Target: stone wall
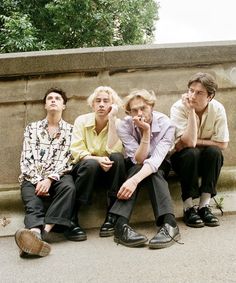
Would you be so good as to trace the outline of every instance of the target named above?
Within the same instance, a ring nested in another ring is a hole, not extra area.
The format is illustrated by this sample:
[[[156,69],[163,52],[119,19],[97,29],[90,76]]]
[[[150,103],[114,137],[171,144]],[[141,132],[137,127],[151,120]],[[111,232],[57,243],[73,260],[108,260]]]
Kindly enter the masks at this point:
[[[209,72],[215,76],[219,85],[219,89],[216,95],[217,99],[224,104],[227,112],[231,139],[229,147],[225,152],[225,166],[236,166],[236,143],[234,138],[236,134],[236,112],[234,111],[236,103],[236,40],[227,42],[218,42],[200,43],[134,46],[64,50],[4,54],[0,55],[0,151],[0,169],[1,173],[0,190],[7,190],[16,186],[19,173],[19,159],[22,146],[23,130],[27,123],[40,119],[45,115],[41,99],[48,88],[53,86],[62,87],[67,93],[69,98],[67,109],[64,114],[64,119],[72,123],[77,116],[89,111],[86,101],[87,96],[99,85],[108,85],[114,88],[123,98],[132,88],[143,88],[155,90],[158,98],[156,109],[169,115],[170,106],[186,91],[187,81],[192,74],[200,71]]]

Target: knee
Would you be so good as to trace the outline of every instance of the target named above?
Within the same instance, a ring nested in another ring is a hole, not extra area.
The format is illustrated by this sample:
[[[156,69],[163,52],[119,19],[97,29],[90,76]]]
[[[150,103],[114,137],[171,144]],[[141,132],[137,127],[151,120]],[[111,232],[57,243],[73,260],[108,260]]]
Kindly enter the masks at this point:
[[[198,148],[187,148],[182,151],[184,151],[182,157],[187,160],[189,161],[192,160],[197,160],[199,157],[200,152]]]
[[[93,174],[93,172],[97,171],[100,167],[100,166],[97,160],[93,159],[87,159],[89,160],[84,160],[79,164],[81,165],[77,168],[76,175],[78,175],[82,173],[82,172],[88,175]]]
[[[205,157],[206,155],[208,159],[209,158],[214,160],[218,159],[216,160],[220,159],[219,160],[223,159],[223,157],[221,149],[220,149],[216,146],[210,146],[206,148],[205,151]]]
[[[119,153],[115,153],[111,154],[109,158],[110,158],[110,160],[114,162],[113,167],[114,168],[120,168],[121,170],[125,170],[125,163],[123,154]]]
[[[122,153],[112,153],[109,157],[110,160],[115,162],[120,163],[124,162],[124,157]]]
[[[63,187],[62,185],[62,190],[66,192],[66,193],[70,195],[71,194],[75,194],[76,190],[75,184],[73,180],[73,177],[70,175],[64,175],[62,178],[61,183],[62,181]]]

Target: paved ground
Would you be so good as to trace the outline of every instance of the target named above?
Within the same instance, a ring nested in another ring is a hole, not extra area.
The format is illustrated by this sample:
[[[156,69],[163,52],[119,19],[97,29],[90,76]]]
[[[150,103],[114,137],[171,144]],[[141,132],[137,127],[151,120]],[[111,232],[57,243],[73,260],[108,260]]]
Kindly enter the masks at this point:
[[[151,250],[146,247],[136,248],[128,248],[121,245],[117,245],[113,242],[113,238],[98,238],[98,229],[92,229],[88,231],[88,240],[83,242],[73,242],[65,241],[64,237],[60,234],[53,235],[52,252],[48,257],[32,259],[21,259],[18,255],[18,250],[15,244],[13,237],[6,237],[0,238],[0,283],[37,282],[49,283],[60,282],[98,283],[123,282],[161,283],[190,282],[198,283],[205,282],[222,282],[226,283],[231,282],[236,282],[236,215],[226,215],[220,218],[221,226],[214,228],[207,227],[196,229],[187,227],[179,221],[183,245],[176,244],[168,248],[160,250]],[[150,239],[155,233],[155,227],[150,223],[134,226],[137,230],[146,234]]]

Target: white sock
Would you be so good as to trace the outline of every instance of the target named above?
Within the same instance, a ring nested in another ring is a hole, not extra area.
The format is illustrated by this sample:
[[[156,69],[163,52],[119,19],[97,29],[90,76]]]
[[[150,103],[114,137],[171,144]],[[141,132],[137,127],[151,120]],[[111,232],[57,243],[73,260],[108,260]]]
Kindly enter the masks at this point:
[[[211,198],[211,194],[209,193],[202,193],[200,197],[199,208],[200,209],[203,207],[209,206]]]
[[[187,208],[189,208],[193,207],[193,201],[191,196],[190,198],[186,199],[183,204],[184,206],[184,210],[185,212]]]
[[[41,235],[41,230],[38,228],[32,228],[29,230],[36,232]]]

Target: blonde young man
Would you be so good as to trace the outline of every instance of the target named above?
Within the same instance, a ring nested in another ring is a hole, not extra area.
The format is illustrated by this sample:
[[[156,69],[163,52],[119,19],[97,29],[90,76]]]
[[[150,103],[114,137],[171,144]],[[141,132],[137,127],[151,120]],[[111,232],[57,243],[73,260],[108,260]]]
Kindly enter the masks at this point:
[[[158,229],[156,234],[149,242],[149,247],[155,249],[169,247],[180,238],[179,230],[174,215],[170,193],[166,180],[170,167],[169,162],[165,159],[169,150],[173,145],[175,129],[170,120],[167,116],[159,112],[153,110],[156,98],[154,94],[144,90],[136,90],[132,92],[126,97],[125,104],[126,113],[130,116],[125,117],[118,125],[118,134],[124,146],[127,157],[128,176],[126,181],[121,185],[117,195],[118,199],[111,208],[110,212],[118,217],[115,227],[115,232],[114,241],[129,247],[134,247],[144,245],[148,239],[143,235],[133,230],[128,224],[139,190],[144,188],[148,190],[156,222]]]
[[[71,155],[69,150],[72,133],[72,125],[66,122],[62,118],[62,114],[66,107],[67,98],[66,94],[63,90],[56,88],[51,88],[46,93],[43,100],[47,114],[45,119],[31,123],[26,128],[24,134],[24,140],[20,163],[21,169],[21,174],[19,178],[21,185],[21,194],[25,209],[25,229],[20,229],[16,232],[15,237],[16,242],[20,249],[20,256],[46,256],[50,253],[51,247],[46,241],[47,235],[56,224],[67,228],[71,226],[72,207],[73,207],[76,192],[72,176],[67,174],[71,168],[69,162]]]
[[[182,198],[184,206],[184,221],[186,225],[192,227],[215,226],[219,226],[219,220],[211,211],[209,207],[211,197],[216,196],[216,186],[223,162],[222,150],[227,147],[229,139],[229,135],[225,110],[222,104],[214,99],[217,88],[216,80],[208,73],[197,73],[192,76],[188,83],[188,92],[182,95],[182,99],[178,100],[171,108],[171,118],[176,127],[176,137],[175,148],[176,152],[171,156],[171,160],[173,168],[179,176],[181,184],[182,194]],[[199,208],[196,210],[192,200],[200,196]],[[199,187],[199,177],[201,177],[201,183]]]
[[[94,112],[79,116],[75,121],[71,146],[71,152],[74,158],[74,166],[72,172],[75,182],[77,194],[73,221],[75,226],[67,232],[68,239],[78,241],[87,240],[86,232],[80,227],[77,216],[81,206],[91,204],[93,191],[98,187],[104,187],[107,192],[107,212],[114,202],[118,191],[125,178],[125,171],[124,158],[122,152],[122,145],[116,133],[116,128],[118,107],[121,103],[121,100],[115,91],[110,87],[104,86],[100,86],[89,96],[88,101],[89,106],[93,109]],[[114,226],[116,219],[113,215],[107,213],[106,218],[100,230],[100,237],[112,236],[114,232]]]

